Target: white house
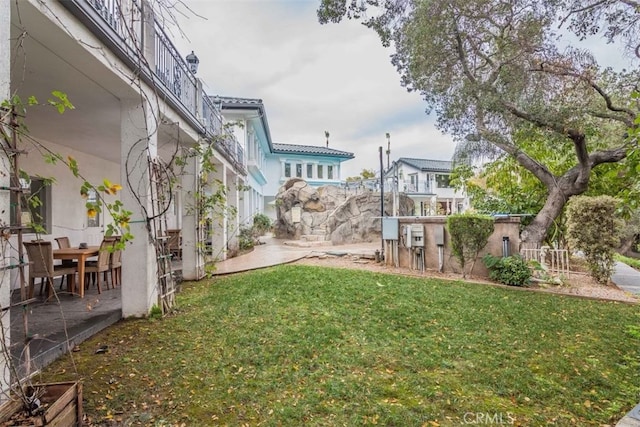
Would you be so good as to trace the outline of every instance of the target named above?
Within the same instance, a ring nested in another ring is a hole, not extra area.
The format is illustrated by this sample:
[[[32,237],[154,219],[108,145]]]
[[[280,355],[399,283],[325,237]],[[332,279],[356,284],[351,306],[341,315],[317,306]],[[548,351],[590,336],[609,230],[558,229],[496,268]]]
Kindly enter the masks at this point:
[[[463,212],[469,208],[469,200],[466,194],[453,188],[449,182],[452,166],[452,161],[410,158],[401,157],[390,165],[384,174],[385,190],[405,194],[415,202],[415,216],[445,215]]]

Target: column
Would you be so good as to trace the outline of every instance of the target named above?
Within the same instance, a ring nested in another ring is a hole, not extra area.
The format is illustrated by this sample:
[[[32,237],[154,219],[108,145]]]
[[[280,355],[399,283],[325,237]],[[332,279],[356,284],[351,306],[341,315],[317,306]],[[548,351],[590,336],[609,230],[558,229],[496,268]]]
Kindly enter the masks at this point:
[[[230,168],[227,171],[227,189],[228,189],[225,214],[227,218],[227,241],[230,249],[239,249],[239,239],[238,239],[240,223],[240,216],[242,212],[240,205],[240,193],[238,190],[238,178],[234,170]]]
[[[0,1],[0,102],[10,98],[10,64],[11,52],[10,39],[11,1]],[[10,270],[1,270],[0,275],[0,307],[8,307],[10,303]],[[10,224],[10,193],[3,190],[0,194],[0,221],[5,224]],[[10,375],[9,368],[5,358],[0,358],[0,390],[5,393],[10,385]],[[9,160],[6,155],[0,154],[0,185],[9,187],[9,175],[10,169]],[[10,326],[11,320],[18,322],[18,319],[10,319],[10,311],[6,310],[1,313],[2,326],[4,330],[6,349],[10,344]],[[10,253],[9,249],[10,245],[8,240],[2,239],[0,246],[2,257],[1,266],[7,265]]]
[[[202,219],[202,213],[195,209],[188,208],[199,205],[193,196],[201,192],[198,184],[200,173],[200,164],[201,160],[200,156],[193,156],[187,159],[187,165],[185,165],[184,173],[181,178],[182,184],[181,192],[184,205],[187,208],[182,210],[182,272],[184,280],[200,280],[204,275],[204,257],[201,249],[197,247],[200,240],[199,232],[205,224],[199,224]],[[206,235],[206,230],[202,233]]]
[[[222,212],[217,210],[214,212],[208,212],[207,214],[210,218],[213,230],[211,240],[212,256],[215,261],[221,261],[227,259],[227,217],[226,212]],[[211,178],[210,185],[216,181],[220,182],[222,186],[227,187],[227,176],[225,164],[217,164]],[[209,194],[218,189],[213,189],[213,191],[209,190]]]
[[[121,100],[121,178],[123,189],[121,195],[121,199],[126,209],[132,211],[131,229],[134,239],[127,247],[122,258],[122,307],[123,317],[140,317],[148,315],[151,308],[158,303],[157,282],[157,266],[155,248],[150,237],[143,208],[152,213],[152,205],[150,181],[148,173],[148,157],[157,158],[157,111],[153,111],[153,101],[149,103],[140,99]],[[131,183],[132,189],[126,184]],[[148,98],[154,100],[153,95]]]

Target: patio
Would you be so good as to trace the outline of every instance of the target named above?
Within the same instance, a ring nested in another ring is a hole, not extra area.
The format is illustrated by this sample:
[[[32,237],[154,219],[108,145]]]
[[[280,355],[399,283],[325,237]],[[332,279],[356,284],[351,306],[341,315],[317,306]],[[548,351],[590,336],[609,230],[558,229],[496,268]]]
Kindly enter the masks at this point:
[[[122,293],[120,287],[104,289],[100,295],[93,284],[85,292],[84,299],[60,289],[60,279],[54,279],[55,296],[47,301],[45,292],[40,296],[39,285],[36,285],[35,302],[29,305],[28,317],[31,359],[31,371],[34,372],[49,364],[60,356],[100,331],[117,322],[122,318]],[[23,325],[22,306],[18,304],[20,300],[20,289],[12,291],[11,326],[11,354],[16,368],[22,373],[24,369],[25,334]],[[181,264],[178,260],[171,265],[175,277],[180,277]]]

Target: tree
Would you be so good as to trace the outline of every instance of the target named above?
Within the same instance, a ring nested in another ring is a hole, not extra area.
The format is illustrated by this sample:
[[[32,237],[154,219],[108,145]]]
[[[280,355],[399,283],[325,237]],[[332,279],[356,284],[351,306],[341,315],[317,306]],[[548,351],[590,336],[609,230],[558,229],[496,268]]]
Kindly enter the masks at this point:
[[[376,0],[323,0],[318,12],[320,22],[338,22],[344,17],[362,19],[364,24],[378,32],[384,45],[394,44],[396,51],[392,56],[392,62],[400,73],[402,84],[410,91],[420,91],[428,105],[427,112],[435,111],[440,129],[454,136],[458,144],[457,159],[508,154],[545,186],[547,194],[544,204],[531,223],[522,231],[523,246],[538,247],[570,197],[584,193],[588,188],[592,172],[602,165],[623,161],[635,141],[627,138],[628,130],[639,126],[634,121],[640,110],[630,97],[640,77],[637,71],[617,71],[600,67],[590,52],[571,45],[557,28],[581,13],[573,0],[453,0],[446,2],[431,0],[390,0],[375,9]],[[566,169],[555,172],[518,140],[517,135],[534,129],[546,142],[546,151],[572,152]],[[593,26],[603,18],[598,5],[615,1],[593,2]],[[365,12],[378,12],[373,16],[365,16]],[[638,21],[632,21],[630,30],[636,27]],[[639,13],[628,8],[633,17]]]
[[[374,170],[370,169],[362,169],[362,170],[359,176],[350,177],[346,178],[347,183],[348,182],[352,182],[370,179],[375,178],[376,174]]]

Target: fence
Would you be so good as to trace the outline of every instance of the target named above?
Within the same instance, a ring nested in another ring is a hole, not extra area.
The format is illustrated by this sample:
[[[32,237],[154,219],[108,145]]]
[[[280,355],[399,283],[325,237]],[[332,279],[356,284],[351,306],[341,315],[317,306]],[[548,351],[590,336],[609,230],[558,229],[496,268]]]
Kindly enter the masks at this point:
[[[539,262],[548,273],[560,276],[568,277],[570,269],[569,264],[569,252],[565,249],[554,249],[547,246],[544,246],[538,249],[522,249],[521,252],[522,257],[527,261],[533,260]]]

